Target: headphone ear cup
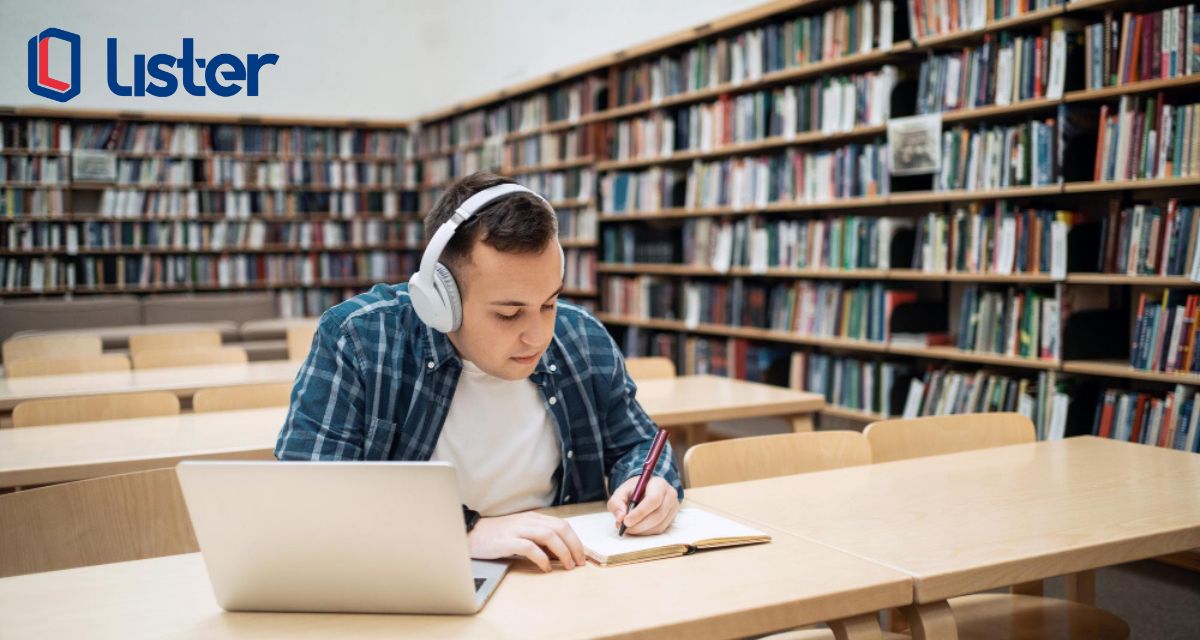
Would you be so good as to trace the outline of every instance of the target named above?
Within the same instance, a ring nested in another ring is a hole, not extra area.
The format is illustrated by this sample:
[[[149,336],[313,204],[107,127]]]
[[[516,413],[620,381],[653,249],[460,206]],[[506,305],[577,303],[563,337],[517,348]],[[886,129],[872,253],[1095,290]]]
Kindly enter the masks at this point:
[[[462,306],[460,293],[456,281],[449,269],[439,262],[435,269],[435,286],[439,287],[445,297],[450,323],[449,329],[443,332],[455,331],[460,328],[462,320]]]

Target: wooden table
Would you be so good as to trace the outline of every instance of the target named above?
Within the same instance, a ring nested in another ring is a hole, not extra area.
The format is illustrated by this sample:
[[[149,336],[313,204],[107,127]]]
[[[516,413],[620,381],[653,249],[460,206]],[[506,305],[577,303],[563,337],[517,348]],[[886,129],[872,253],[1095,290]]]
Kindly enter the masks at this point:
[[[287,407],[132,419],[0,430],[0,488],[55,483],[171,466],[183,459],[271,459],[276,439],[287,414]]]
[[[376,615],[223,612],[216,603],[199,553],[0,579],[0,637],[10,640],[38,637],[87,638],[169,637],[206,638],[350,638],[445,637],[546,639],[687,637],[696,639],[742,637],[825,621],[851,639],[880,638],[876,611],[911,603],[912,580],[900,572],[767,527],[772,543],[703,552],[684,557],[616,567],[588,566],[543,574],[524,562],[515,566],[480,613],[474,616]]]
[[[812,417],[825,406],[823,395],[769,385],[710,375],[698,375],[640,381],[637,385],[637,399],[643,408],[660,426],[678,429],[684,434],[682,448],[705,441],[705,423],[716,421],[768,417],[782,417],[788,419],[795,431],[811,431],[813,427]]]
[[[709,508],[744,517],[903,571],[914,578],[916,608],[910,611],[940,638],[956,637],[945,599],[1200,547],[1200,455],[1091,437],[1011,446],[690,490],[687,499]]]
[[[197,390],[210,387],[289,382],[293,382],[302,363],[298,361],[277,360],[240,364],[176,367],[115,372],[42,376],[19,378],[0,378],[0,411],[10,412],[17,403],[27,400],[84,395],[139,392],[146,391],[171,391],[183,398],[190,398]]]

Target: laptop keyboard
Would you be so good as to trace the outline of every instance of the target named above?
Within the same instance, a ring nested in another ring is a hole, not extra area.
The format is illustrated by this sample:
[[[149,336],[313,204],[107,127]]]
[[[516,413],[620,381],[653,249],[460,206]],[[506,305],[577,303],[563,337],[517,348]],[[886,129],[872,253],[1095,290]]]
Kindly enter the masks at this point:
[[[478,592],[486,581],[486,578],[478,578],[477,576],[474,580],[474,590]]]

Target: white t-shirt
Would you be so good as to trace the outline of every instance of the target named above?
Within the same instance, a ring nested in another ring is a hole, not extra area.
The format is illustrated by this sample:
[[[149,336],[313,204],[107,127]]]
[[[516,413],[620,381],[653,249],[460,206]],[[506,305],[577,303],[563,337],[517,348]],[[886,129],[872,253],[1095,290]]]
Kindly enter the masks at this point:
[[[488,375],[471,362],[463,360],[463,367],[449,411],[431,459],[454,463],[463,503],[485,516],[503,515],[553,505],[556,487],[552,477],[561,463],[560,439],[541,392],[530,379],[510,381]]]

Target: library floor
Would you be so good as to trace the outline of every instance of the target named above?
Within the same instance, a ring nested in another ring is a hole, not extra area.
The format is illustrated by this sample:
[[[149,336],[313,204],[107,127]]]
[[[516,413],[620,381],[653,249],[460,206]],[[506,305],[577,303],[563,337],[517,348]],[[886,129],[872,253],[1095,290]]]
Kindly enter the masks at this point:
[[[1200,573],[1154,561],[1143,561],[1098,570],[1096,578],[1096,605],[1121,617],[1131,626],[1131,640],[1194,640],[1200,637]],[[1045,595],[1062,598],[1064,594],[1064,582],[1061,578],[1048,581]]]

